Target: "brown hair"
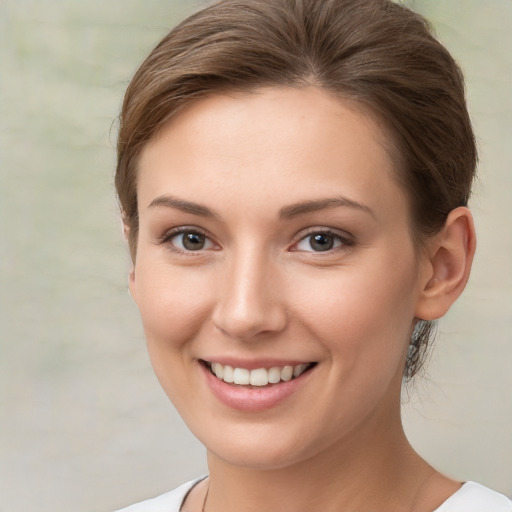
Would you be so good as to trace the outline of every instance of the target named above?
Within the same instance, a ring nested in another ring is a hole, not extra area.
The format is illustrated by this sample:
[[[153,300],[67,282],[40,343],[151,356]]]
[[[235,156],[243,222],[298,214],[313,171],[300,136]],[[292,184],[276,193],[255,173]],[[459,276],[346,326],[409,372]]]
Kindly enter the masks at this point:
[[[129,229],[130,254],[135,258],[138,229],[137,180],[137,162],[142,149],[171,117],[196,98],[225,89],[249,91],[262,86],[293,86],[314,85],[346,98],[356,101],[368,108],[386,125],[391,136],[398,177],[410,198],[413,231],[416,239],[420,241],[440,230],[451,209],[467,204],[475,171],[477,156],[474,138],[465,100],[463,78],[459,68],[448,52],[433,36],[425,19],[403,6],[388,0],[220,0],[192,15],[171,31],[148,56],[134,76],[126,92],[120,118],[116,187],[124,220]],[[404,375],[407,380],[416,373],[422,364],[433,326],[431,322],[419,321],[412,337]]]

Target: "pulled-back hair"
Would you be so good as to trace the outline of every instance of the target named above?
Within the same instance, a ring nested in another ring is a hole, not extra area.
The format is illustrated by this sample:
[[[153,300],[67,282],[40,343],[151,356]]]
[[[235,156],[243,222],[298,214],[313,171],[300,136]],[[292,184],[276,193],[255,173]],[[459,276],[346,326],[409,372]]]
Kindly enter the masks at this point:
[[[169,119],[185,106],[202,96],[227,90],[250,91],[263,86],[317,86],[343,98],[354,100],[373,113],[387,129],[398,178],[409,198],[412,230],[415,240],[420,243],[441,229],[451,209],[467,204],[475,171],[477,156],[473,133],[467,110],[461,71],[449,53],[433,36],[426,19],[403,6],[388,0],[220,0],[193,14],[164,37],[139,68],[127,89],[120,117],[116,187],[124,220],[129,229],[130,253],[135,260],[138,231],[137,164],[142,150]],[[413,334],[404,375],[408,380],[421,368],[433,325],[420,319]]]

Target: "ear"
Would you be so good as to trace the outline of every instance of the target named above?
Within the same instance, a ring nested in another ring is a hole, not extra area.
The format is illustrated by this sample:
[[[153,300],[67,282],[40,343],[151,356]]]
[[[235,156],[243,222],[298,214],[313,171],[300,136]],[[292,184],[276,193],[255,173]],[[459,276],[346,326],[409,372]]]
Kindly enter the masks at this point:
[[[135,301],[135,263],[132,255],[132,266],[129,273],[129,293]],[[129,242],[130,225],[127,221],[125,214],[123,212],[122,217],[122,226],[123,236],[126,242],[130,243]]]
[[[128,284],[129,292],[133,300],[137,303],[136,295],[137,297],[136,288],[135,267],[134,263],[129,273],[129,277]]]
[[[125,241],[127,242],[129,241],[129,237],[130,227],[127,217],[124,211],[121,214],[122,231]]]
[[[422,320],[434,320],[443,316],[463,291],[468,280],[476,247],[476,239],[473,219],[470,211],[463,206],[450,211],[442,230],[428,241],[427,254],[425,261],[425,275],[416,308],[416,317]]]

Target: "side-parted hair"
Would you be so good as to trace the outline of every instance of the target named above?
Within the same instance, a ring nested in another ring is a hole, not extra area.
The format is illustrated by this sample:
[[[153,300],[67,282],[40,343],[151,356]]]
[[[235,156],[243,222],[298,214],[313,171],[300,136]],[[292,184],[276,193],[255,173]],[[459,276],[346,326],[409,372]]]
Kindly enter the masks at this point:
[[[118,143],[118,159],[115,183],[124,222],[128,226],[131,257],[135,260],[138,231],[137,170],[141,150],[175,114],[196,99],[212,93],[227,91],[251,91],[264,86],[318,87],[359,104],[376,117],[388,133],[397,177],[409,197],[412,233],[419,244],[441,229],[449,212],[459,206],[467,205],[476,168],[477,152],[466,104],[462,73],[451,55],[433,35],[428,22],[418,14],[391,0],[220,0],[195,13],[173,29],[153,50],[135,74],[126,92],[120,116]],[[412,378],[422,365],[433,329],[433,323],[418,319],[411,341],[404,376],[406,380]]]

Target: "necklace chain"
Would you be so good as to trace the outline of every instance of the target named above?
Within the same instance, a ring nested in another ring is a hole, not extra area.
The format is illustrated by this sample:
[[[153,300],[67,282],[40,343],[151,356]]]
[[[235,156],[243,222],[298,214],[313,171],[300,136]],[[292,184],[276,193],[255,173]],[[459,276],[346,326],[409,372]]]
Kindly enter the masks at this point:
[[[206,510],[206,504],[208,496],[209,490],[209,483],[208,481],[208,486],[205,495],[202,507],[201,512],[205,512]]]

